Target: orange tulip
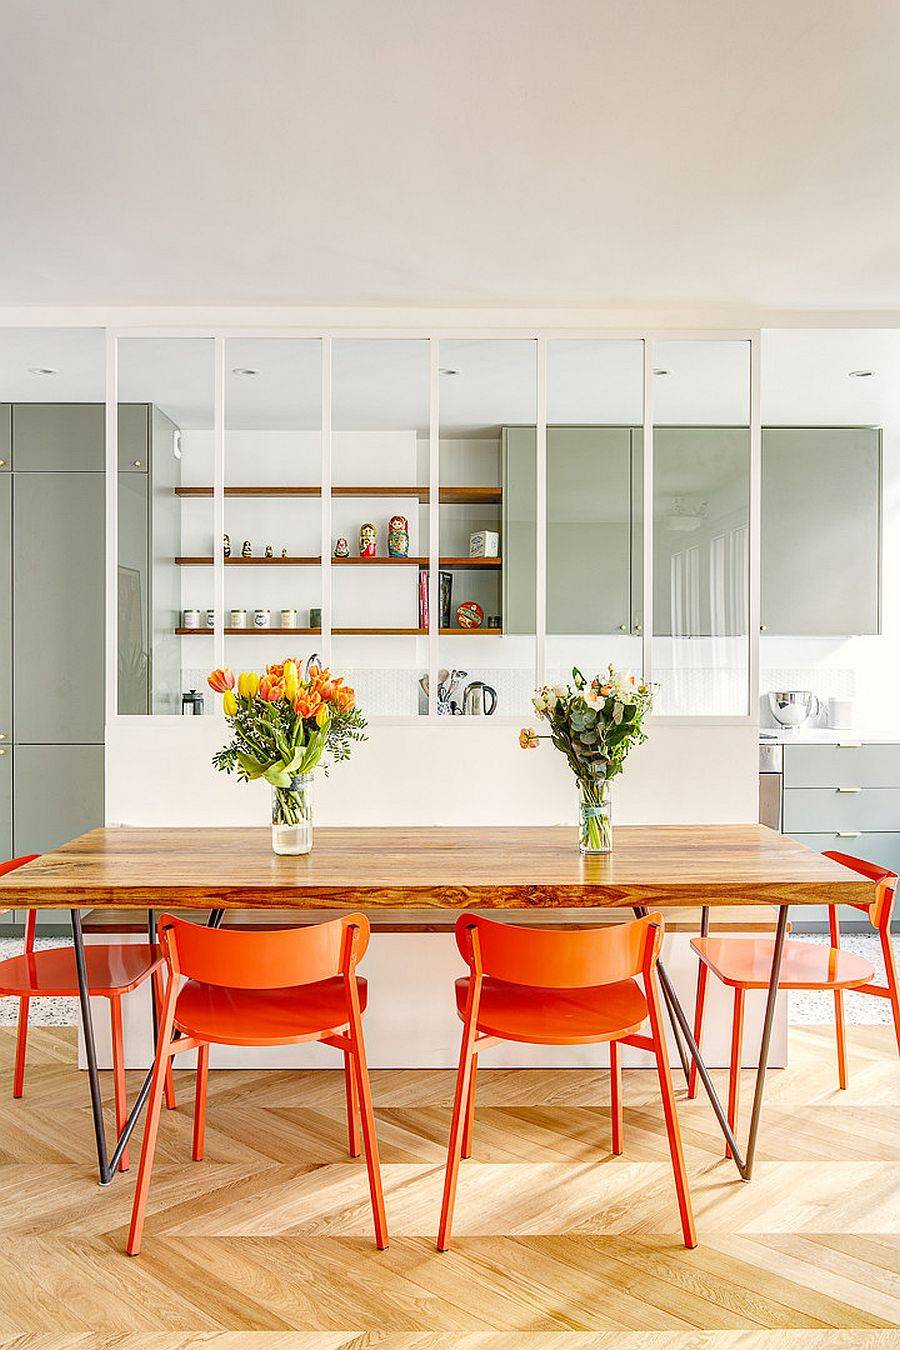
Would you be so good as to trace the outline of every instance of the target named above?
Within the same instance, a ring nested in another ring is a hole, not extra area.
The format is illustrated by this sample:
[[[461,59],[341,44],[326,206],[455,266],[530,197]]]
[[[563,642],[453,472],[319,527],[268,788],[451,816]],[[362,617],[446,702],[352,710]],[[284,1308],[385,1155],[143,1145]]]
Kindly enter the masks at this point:
[[[264,676],[260,682],[259,688],[257,692],[259,697],[265,701],[273,703],[280,701],[284,696],[284,686],[280,683],[272,679],[268,676]]]
[[[334,682],[330,680],[324,681],[319,680],[314,687],[323,702],[328,703],[333,700],[336,692],[336,688]]]
[[[233,689],[235,682],[234,672],[229,668],[217,668],[211,672],[208,678],[208,684],[216,693],[223,693],[227,690]]]
[[[335,694],[334,704],[338,712],[348,712],[354,707],[355,701],[355,691],[349,687],[340,687]]]
[[[282,680],[284,672],[284,663],[278,663],[267,666],[267,675],[273,680],[277,682]]]

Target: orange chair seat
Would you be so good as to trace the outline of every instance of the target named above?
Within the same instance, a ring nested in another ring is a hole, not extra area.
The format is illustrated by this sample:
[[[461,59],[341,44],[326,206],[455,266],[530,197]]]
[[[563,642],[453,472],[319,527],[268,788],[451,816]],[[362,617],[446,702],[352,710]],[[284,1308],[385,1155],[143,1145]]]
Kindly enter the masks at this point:
[[[20,955],[0,961],[0,996],[78,996],[78,986],[74,950],[69,946]],[[148,944],[115,944],[111,945],[89,945],[84,948],[89,988],[94,995],[118,995],[133,991],[164,961],[158,946]]]
[[[778,988],[797,989],[837,989],[852,988],[867,984],[874,979],[874,969],[866,960],[851,953],[821,945],[788,940],[784,948]],[[775,942],[766,938],[703,937],[693,939],[691,945],[699,957],[727,986],[744,988],[768,988]]]
[[[184,1033],[208,1042],[235,1045],[275,1045],[313,1040],[339,1033],[348,1026],[349,1012],[344,981],[340,976],[301,986],[258,990],[215,986],[189,980],[177,997],[174,1018],[175,1026]],[[361,1011],[366,1010],[367,986],[365,979],[357,978]]]
[[[566,989],[550,989],[508,983],[485,976],[482,985],[477,1022],[478,1032],[500,1038],[535,1044],[574,1044],[606,1041],[637,1032],[649,1014],[645,997],[636,981],[631,979],[603,986]],[[470,981],[468,976],[456,980],[456,1003],[459,1016],[464,1019]]]

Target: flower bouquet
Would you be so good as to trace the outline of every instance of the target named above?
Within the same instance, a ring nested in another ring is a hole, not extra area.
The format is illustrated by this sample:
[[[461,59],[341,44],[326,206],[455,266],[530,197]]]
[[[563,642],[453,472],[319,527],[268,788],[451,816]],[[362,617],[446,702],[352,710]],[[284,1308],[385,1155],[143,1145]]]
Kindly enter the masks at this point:
[[[540,739],[549,739],[556,748],[564,753],[578,782],[580,793],[579,844],[582,854],[601,854],[610,852],[612,847],[612,826],[609,782],[622,772],[624,761],[632,747],[646,740],[644,721],[652,706],[652,688],[610,666],[606,675],[597,675],[589,682],[576,667],[572,672],[573,685],[546,686],[534,692],[533,703],[536,711],[550,726],[549,736],[540,737],[531,727],[520,731],[520,745],[526,749],[536,748]]]
[[[207,679],[211,689],[223,695],[223,710],[234,738],[212,757],[215,769],[236,774],[241,781],[267,780],[272,790],[272,844],[276,854],[307,854],[312,848],[312,818],[311,795],[312,772],[327,751],[334,763],[348,758],[354,743],[365,739],[366,721],[355,705],[355,692],[327,670],[310,663],[304,672],[303,662],[289,659],[268,667],[264,676],[245,671],[236,677],[231,669],[215,669]]]

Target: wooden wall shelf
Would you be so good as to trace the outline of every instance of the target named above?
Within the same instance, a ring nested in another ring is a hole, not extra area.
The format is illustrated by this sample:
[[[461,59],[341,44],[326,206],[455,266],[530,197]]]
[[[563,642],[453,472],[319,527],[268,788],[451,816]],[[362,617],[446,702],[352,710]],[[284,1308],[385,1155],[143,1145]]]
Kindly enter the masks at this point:
[[[422,503],[430,501],[429,486],[368,485],[364,486],[336,486],[332,488],[332,496],[350,498],[415,497]],[[440,501],[444,504],[473,504],[500,505],[502,498],[502,489],[498,486],[446,486],[440,488]],[[227,497],[301,497],[314,498],[322,496],[319,486],[267,486],[226,486],[223,493]],[[177,486],[175,490],[176,495],[184,497],[213,497],[212,486]]]
[[[305,635],[320,634],[322,629],[308,627],[280,628],[276,627],[258,628],[249,627],[243,628],[234,628],[226,627],[224,631],[225,635],[232,636]],[[202,636],[213,637],[214,629],[206,627],[193,628],[180,627],[175,629],[176,636]]]
[[[254,556],[247,558],[238,555],[224,559],[226,566],[319,566],[322,560],[321,555],[277,557]],[[428,557],[419,555],[403,557],[362,557],[332,558],[332,565],[341,566],[353,565],[372,566],[414,566],[427,569],[430,561]],[[462,570],[501,569],[502,563],[501,558],[461,557],[440,557],[439,562],[440,568]],[[178,566],[213,566],[214,559],[210,556],[177,556],[174,561]]]
[[[427,636],[428,630],[423,627],[333,627],[332,635],[382,635]],[[272,636],[315,635],[322,633],[320,628],[281,628],[275,627],[257,628],[249,627],[243,628],[224,628],[225,636]],[[442,628],[438,631],[445,636],[502,636],[502,629],[485,627],[474,629],[455,627]],[[192,628],[178,627],[174,632],[179,636],[201,636],[212,637],[214,630],[206,627]]]
[[[255,566],[261,565],[268,566],[318,566],[321,562],[321,556],[317,555],[312,556],[267,557],[263,556],[253,557],[232,556],[224,559],[225,565]],[[175,564],[182,566],[213,566],[214,559],[210,556],[180,556],[175,558]]]

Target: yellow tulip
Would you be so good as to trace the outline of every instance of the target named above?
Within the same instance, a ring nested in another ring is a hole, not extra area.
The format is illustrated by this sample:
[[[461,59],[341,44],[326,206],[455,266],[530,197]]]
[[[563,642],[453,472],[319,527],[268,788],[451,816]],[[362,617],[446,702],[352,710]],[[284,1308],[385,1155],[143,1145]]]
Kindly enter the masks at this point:
[[[236,713],[238,709],[237,700],[232,690],[228,689],[223,696],[223,710],[226,716],[233,717]]]
[[[247,698],[252,698],[256,696],[260,681],[259,675],[255,672],[242,672],[238,678],[238,691],[241,696]]]
[[[315,717],[315,721],[320,729],[324,727],[328,722],[330,717],[328,705],[323,703],[316,712]]]
[[[283,670],[283,681],[286,695],[289,700],[293,700],[297,693],[299,685],[297,668],[295,664],[292,660],[285,660]]]

